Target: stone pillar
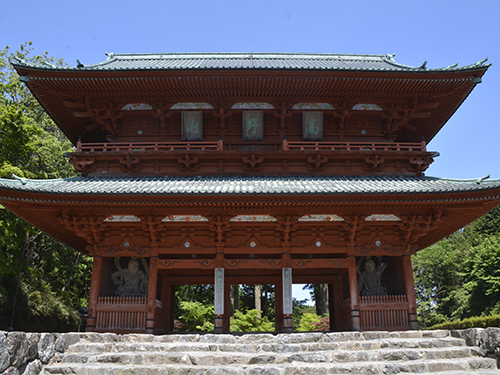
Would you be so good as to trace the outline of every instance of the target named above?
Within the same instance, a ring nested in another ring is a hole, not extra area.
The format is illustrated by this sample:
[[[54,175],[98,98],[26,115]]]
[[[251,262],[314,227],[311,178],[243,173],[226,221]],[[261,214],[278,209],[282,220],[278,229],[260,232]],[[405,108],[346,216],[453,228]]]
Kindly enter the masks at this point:
[[[350,294],[351,316],[351,329],[354,331],[361,331],[360,321],[360,317],[358,297],[357,271],[356,266],[356,257],[353,255],[348,255],[348,266],[349,286]]]
[[[163,317],[163,329],[164,333],[173,332],[174,328],[175,300],[175,284],[164,284],[162,288]]]
[[[405,283],[405,287],[409,309],[409,322],[411,330],[418,330],[417,310],[415,309],[417,308],[415,296],[415,290],[411,257],[410,255],[402,255],[402,261]]]
[[[292,316],[293,312],[292,289],[292,268],[282,268],[282,274],[283,296],[283,332],[288,333],[292,332]]]
[[[96,329],[97,317],[96,307],[97,305],[99,295],[101,279],[102,267],[103,260],[101,256],[98,255],[93,257],[93,264],[90,289],[88,309],[88,314],[86,330],[87,332],[91,332]]]
[[[214,311],[215,315],[214,328],[214,333],[223,333],[223,328],[224,306],[224,268],[215,268],[214,281],[215,296],[214,297]]]
[[[158,269],[158,256],[151,256],[149,263],[149,271],[148,288],[147,303],[146,326],[146,333],[153,334],[155,329],[156,298],[157,287]]]

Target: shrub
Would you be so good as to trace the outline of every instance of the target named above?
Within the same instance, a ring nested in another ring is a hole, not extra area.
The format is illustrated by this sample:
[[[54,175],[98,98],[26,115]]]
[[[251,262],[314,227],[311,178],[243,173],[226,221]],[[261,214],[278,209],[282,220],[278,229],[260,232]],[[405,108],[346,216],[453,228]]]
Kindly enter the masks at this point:
[[[236,332],[267,332],[275,330],[274,323],[269,321],[267,317],[261,318],[261,311],[253,309],[254,310],[248,310],[245,314],[237,310],[235,311],[230,323],[231,331]]]
[[[472,317],[461,320],[457,320],[450,322],[446,322],[435,325],[427,329],[432,330],[442,329],[449,330],[458,329],[477,328],[500,327],[500,314],[496,314],[498,315],[494,315],[483,317]]]
[[[304,313],[301,318],[300,323],[298,331],[308,332],[306,331],[329,331],[330,327],[329,317],[325,314],[324,316],[320,316],[316,314],[312,313]]]

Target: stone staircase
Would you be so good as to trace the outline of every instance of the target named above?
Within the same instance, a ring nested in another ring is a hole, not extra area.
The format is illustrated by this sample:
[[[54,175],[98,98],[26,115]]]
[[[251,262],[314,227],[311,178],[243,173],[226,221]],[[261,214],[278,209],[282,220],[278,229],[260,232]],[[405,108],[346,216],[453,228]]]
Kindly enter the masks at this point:
[[[482,357],[479,347],[467,346],[464,339],[451,336],[450,331],[411,331],[407,332],[364,332],[269,334],[224,335],[204,334],[190,334],[157,336],[137,334],[118,335],[114,334],[80,333],[61,334],[66,344],[64,353],[57,353],[43,369],[41,374],[130,375],[167,375],[171,374],[194,375],[265,375],[368,374],[429,373],[450,374],[500,374],[495,359]]]

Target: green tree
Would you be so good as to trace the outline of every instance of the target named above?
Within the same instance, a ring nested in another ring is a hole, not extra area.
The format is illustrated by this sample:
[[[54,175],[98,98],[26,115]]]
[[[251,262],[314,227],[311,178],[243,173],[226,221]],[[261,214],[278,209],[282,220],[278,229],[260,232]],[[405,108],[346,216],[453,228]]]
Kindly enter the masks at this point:
[[[262,311],[254,309],[250,309],[244,313],[237,310],[234,312],[234,316],[231,318],[230,325],[232,332],[266,332],[275,331],[274,321],[269,321],[267,317],[262,317]]]
[[[78,253],[21,220],[0,205],[0,329],[7,329],[11,324],[12,309],[17,291],[16,312],[13,328],[27,330],[69,330],[78,328],[79,318],[76,310],[86,304],[90,274],[90,259]],[[75,171],[63,154],[73,150],[72,145],[41,107],[24,84],[20,82],[18,75],[8,61],[19,59],[34,63],[46,63],[62,65],[62,61],[55,61],[46,53],[33,57],[31,43],[21,45],[19,51],[12,51],[7,47],[0,51],[0,178],[11,178],[12,174],[28,178],[62,178],[76,175]],[[20,284],[18,288],[18,275],[21,270]]]

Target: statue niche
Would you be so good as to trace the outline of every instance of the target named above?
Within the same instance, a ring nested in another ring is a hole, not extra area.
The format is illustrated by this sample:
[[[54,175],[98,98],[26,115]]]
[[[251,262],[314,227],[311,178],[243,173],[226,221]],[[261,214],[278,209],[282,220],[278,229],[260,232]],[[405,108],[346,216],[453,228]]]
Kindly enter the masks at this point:
[[[148,266],[144,258],[139,258],[141,262],[136,258],[131,258],[126,269],[123,269],[120,264],[120,257],[115,257],[114,260],[117,270],[111,276],[113,283],[118,286],[115,292],[116,295],[123,297],[147,297],[148,287]],[[140,262],[143,264],[144,271],[140,270]]]
[[[383,262],[381,256],[377,256],[378,261],[377,266],[371,256],[369,257],[359,259],[357,264],[358,282],[358,292],[360,296],[387,296],[387,289],[381,285],[381,275],[387,267],[387,264]],[[360,270],[364,262],[364,271]]]

